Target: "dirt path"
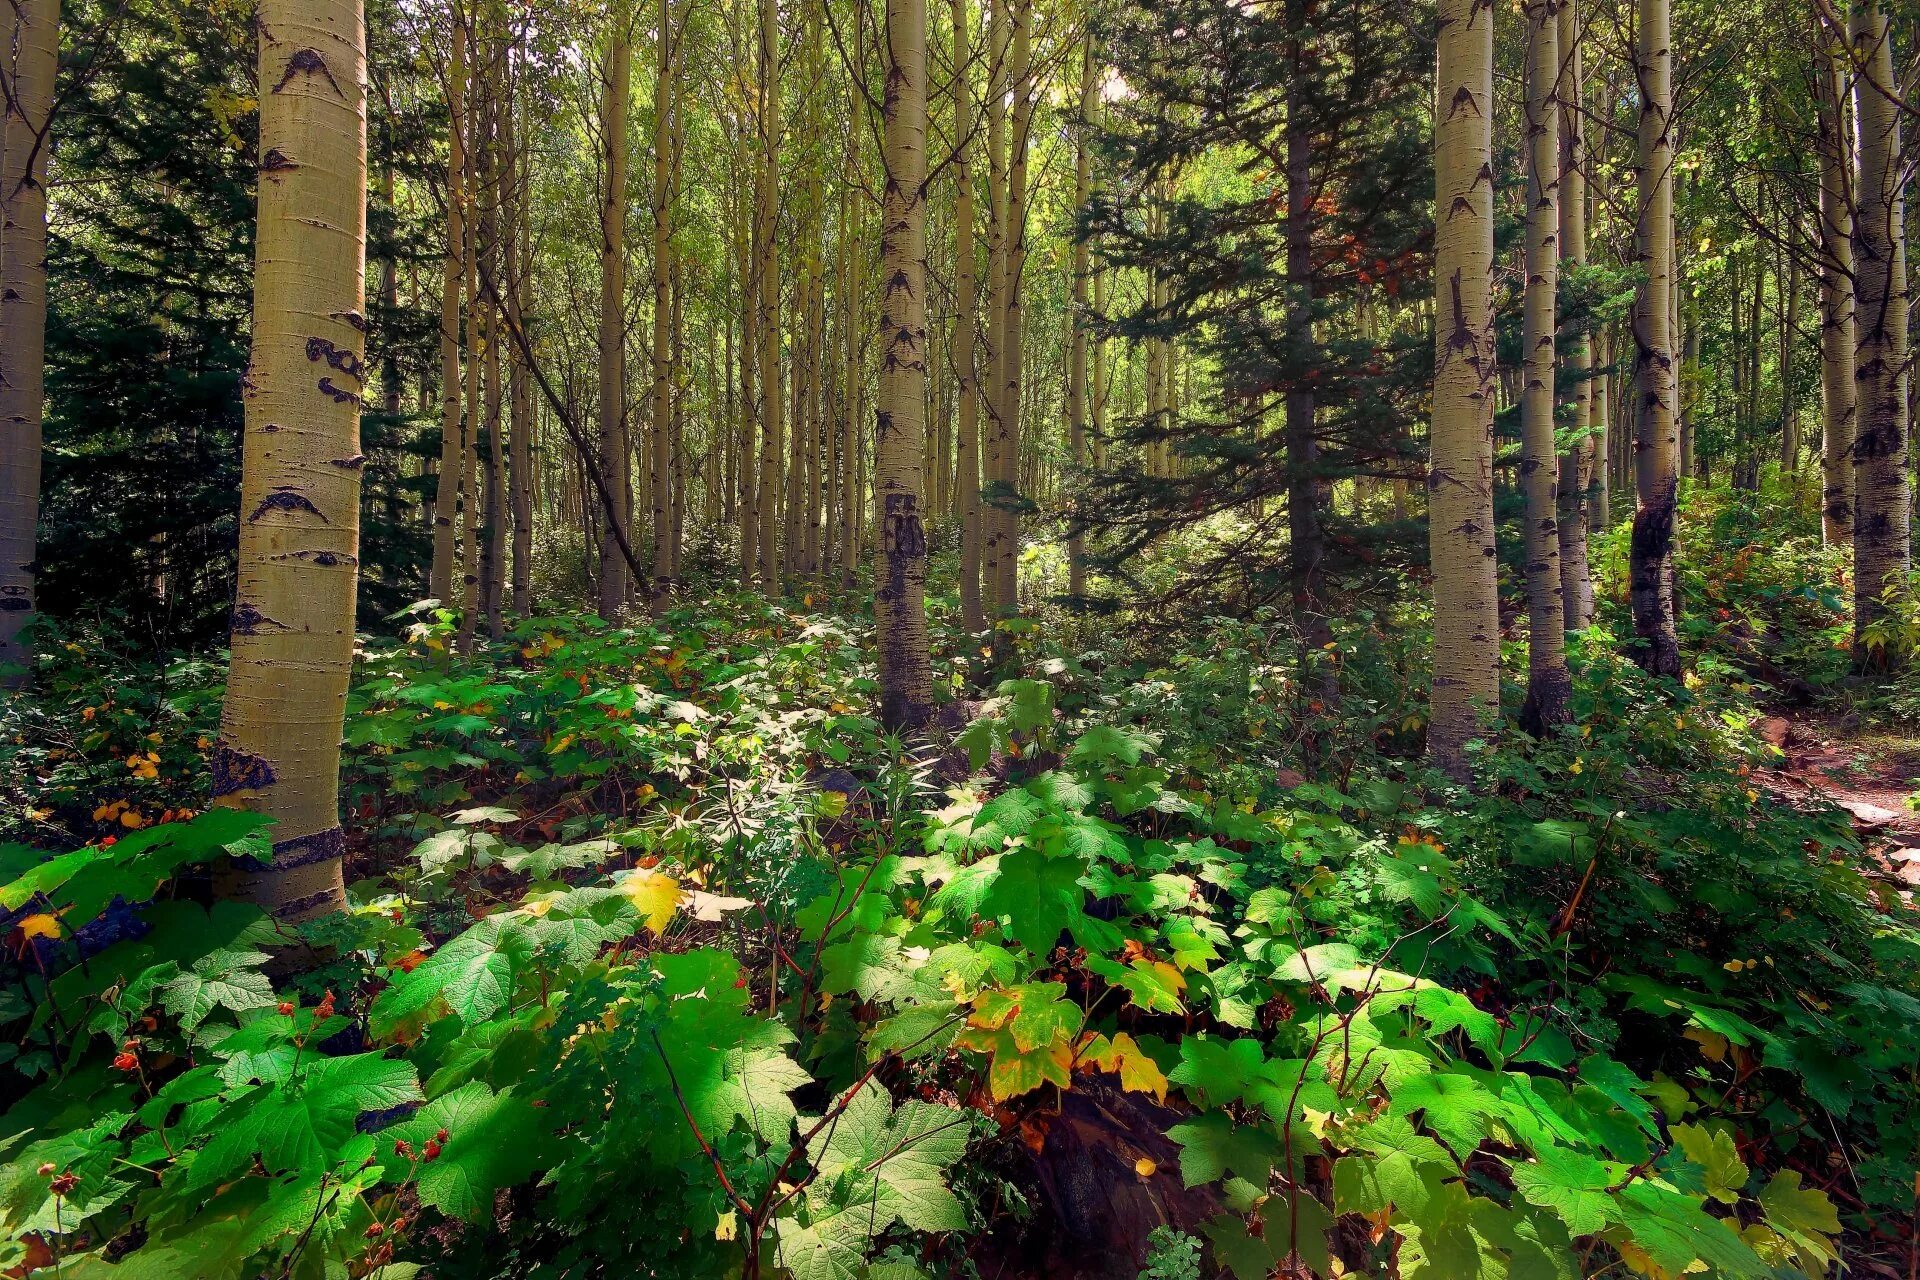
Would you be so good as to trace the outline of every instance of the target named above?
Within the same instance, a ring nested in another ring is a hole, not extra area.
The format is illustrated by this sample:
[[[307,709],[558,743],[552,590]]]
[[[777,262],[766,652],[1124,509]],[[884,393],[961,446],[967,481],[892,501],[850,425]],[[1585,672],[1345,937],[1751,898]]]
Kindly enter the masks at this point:
[[[1920,813],[1908,806],[1908,798],[1920,790],[1920,740],[1865,730],[1848,718],[1802,711],[1766,719],[1762,734],[1785,753],[1785,759],[1764,777],[1769,790],[1794,803],[1823,797],[1852,814],[1855,827],[1886,874],[1900,881],[1906,894],[1920,887]]]

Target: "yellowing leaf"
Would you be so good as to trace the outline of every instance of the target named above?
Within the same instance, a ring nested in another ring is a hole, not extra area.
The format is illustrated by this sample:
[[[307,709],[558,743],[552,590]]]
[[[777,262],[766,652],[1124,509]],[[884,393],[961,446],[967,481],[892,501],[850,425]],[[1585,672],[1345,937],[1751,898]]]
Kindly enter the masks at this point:
[[[679,882],[673,877],[652,869],[639,869],[627,873],[618,886],[623,894],[632,902],[647,927],[656,934],[662,933],[680,904],[683,896]]]
[[[1143,1179],[1149,1178],[1157,1172],[1158,1167],[1156,1162],[1150,1158],[1144,1156],[1136,1160],[1134,1167],[1137,1175]]]
[[[43,913],[28,916],[21,920],[18,926],[26,940],[41,937],[57,940],[61,934],[59,921],[55,916]]]

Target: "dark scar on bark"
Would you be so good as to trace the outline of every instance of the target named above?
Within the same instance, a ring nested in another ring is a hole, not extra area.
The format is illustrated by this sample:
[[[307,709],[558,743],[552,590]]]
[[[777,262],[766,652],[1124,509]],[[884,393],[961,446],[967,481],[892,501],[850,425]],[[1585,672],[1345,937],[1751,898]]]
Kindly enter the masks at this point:
[[[308,337],[306,345],[306,355],[310,362],[325,361],[329,366],[358,380],[363,378],[364,368],[362,360],[350,350],[340,348],[330,341],[322,337]]]
[[[325,831],[273,844],[271,862],[264,862],[249,855],[242,855],[234,860],[237,866],[250,871],[284,871],[340,858],[345,855],[346,845],[343,831],[337,827]]]
[[[318,52],[310,48],[304,48],[295,52],[289,60],[281,80],[272,91],[279,94],[296,75],[309,75],[318,74],[324,77],[337,95],[344,98],[346,95]]]
[[[283,631],[289,629],[285,625],[267,616],[250,602],[240,602],[234,610],[231,619],[231,630],[233,635],[248,636],[257,634],[262,624],[269,624],[273,627]]]
[[[323,377],[317,384],[319,390],[330,397],[337,403],[359,403],[360,397],[356,392],[344,389],[335,385],[330,378]]]
[[[277,148],[270,148],[262,156],[259,167],[262,172],[272,172],[288,170],[298,167],[296,163]]]
[[[347,470],[357,470],[365,466],[366,458],[360,454],[356,454],[349,457],[337,458],[330,460],[330,465]]]
[[[248,518],[249,523],[256,522],[270,510],[310,512],[324,523],[330,523],[306,496],[291,488],[280,488],[266,496]]]
[[[216,742],[210,757],[211,795],[217,798],[244,790],[259,790],[272,786],[277,780],[277,775],[271,763],[263,757],[240,751],[224,740]]]

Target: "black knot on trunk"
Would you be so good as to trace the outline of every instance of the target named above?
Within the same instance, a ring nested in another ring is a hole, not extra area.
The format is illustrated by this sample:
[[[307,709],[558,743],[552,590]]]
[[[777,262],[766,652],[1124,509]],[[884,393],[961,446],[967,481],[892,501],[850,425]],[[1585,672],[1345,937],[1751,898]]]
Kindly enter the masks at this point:
[[[217,798],[245,790],[261,790],[271,786],[277,781],[277,775],[270,762],[263,757],[238,750],[222,738],[216,742],[210,757],[211,795]]]
[[[313,514],[324,523],[329,523],[326,518],[305,495],[291,487],[280,487],[265,497],[248,518],[249,523],[256,522],[269,511],[302,511]]]

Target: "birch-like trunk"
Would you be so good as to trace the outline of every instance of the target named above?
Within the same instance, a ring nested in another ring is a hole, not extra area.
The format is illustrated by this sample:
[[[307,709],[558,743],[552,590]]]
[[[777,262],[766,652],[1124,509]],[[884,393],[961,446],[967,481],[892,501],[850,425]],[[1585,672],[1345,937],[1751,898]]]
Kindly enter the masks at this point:
[[[602,618],[612,623],[624,609],[632,583],[619,538],[632,528],[632,470],[625,411],[625,338],[624,309],[626,274],[625,241],[632,19],[627,0],[621,0],[615,10],[601,120],[605,146],[606,190],[602,193],[598,392],[600,463],[613,502],[612,525],[601,530],[597,609]]]
[[[433,521],[435,533],[428,591],[445,608],[455,607],[456,542],[460,503],[460,482],[464,471],[461,346],[466,234],[465,224],[466,38],[462,7],[454,5],[447,82],[449,156],[446,193],[447,245],[443,261],[442,302],[440,322],[441,373],[441,446]]]
[[[1003,342],[999,353],[1001,384],[998,389],[997,440],[1000,446],[997,475],[998,500],[991,508],[1001,550],[991,588],[993,605],[1002,614],[1019,612],[1018,576],[1021,538],[1020,481],[1022,396],[1025,384],[1023,288],[1027,249],[1028,159],[1036,92],[1031,67],[1033,13],[1031,0],[1011,0],[1007,82],[1012,104],[1009,111],[1005,241]]]
[[[1072,253],[1072,262],[1068,404],[1068,445],[1070,466],[1076,474],[1085,469],[1088,384],[1088,318],[1090,253],[1085,239],[1076,235]],[[1098,100],[1094,36],[1091,29],[1083,36],[1078,120],[1075,131],[1075,208],[1086,209],[1092,193],[1092,174],[1088,132],[1093,126]],[[1086,582],[1084,537],[1075,529],[1067,538],[1068,594],[1075,599],[1085,596]]]
[[[1818,53],[1821,186],[1819,202],[1819,297],[1822,405],[1823,541],[1830,546],[1851,546],[1853,532],[1853,494],[1852,455],[1856,408],[1852,225],[1852,120],[1841,50],[1824,50]]]
[[[1525,116],[1526,221],[1521,424],[1529,635],[1529,679],[1520,723],[1536,735],[1569,722],[1571,685],[1565,654],[1565,609],[1560,554],[1558,473],[1559,459],[1555,437],[1560,135],[1557,84],[1561,69],[1555,0],[1530,0],[1526,7],[1528,55]]]
[[[1567,630],[1582,630],[1592,621],[1593,599],[1588,546],[1595,470],[1596,443],[1588,431],[1593,390],[1591,334],[1584,330],[1567,334],[1563,355],[1562,401],[1566,407],[1566,423],[1574,430],[1573,443],[1559,460],[1559,501],[1558,525],[1564,625]],[[1557,36],[1560,63],[1559,100],[1559,252],[1562,263],[1578,270],[1587,265],[1586,172],[1583,65],[1578,0],[1562,0],[1558,7]]]
[[[1645,276],[1636,293],[1633,321],[1635,352],[1635,411],[1634,468],[1637,503],[1631,536],[1629,577],[1632,612],[1638,642],[1636,660],[1652,674],[1679,676],[1680,664],[1676,619],[1674,555],[1678,523],[1679,441],[1675,396],[1675,364],[1672,337],[1672,110],[1669,0],[1638,0],[1638,23],[1634,53],[1640,105],[1637,139],[1638,199],[1635,252]]]
[[[951,346],[957,381],[957,505],[961,537],[959,592],[963,629],[975,635],[985,629],[981,582],[983,533],[980,494],[979,390],[976,363],[978,293],[975,256],[973,179],[970,158],[974,120],[970,76],[963,71],[952,74],[955,149],[953,160],[955,179],[954,225],[955,297]],[[967,0],[950,0],[954,68],[969,66],[969,18]]]
[[[777,595],[782,581],[781,493],[785,472],[785,377],[781,363],[780,296],[781,290],[778,233],[780,143],[783,126],[779,68],[779,21],[776,0],[759,0],[759,165],[756,206],[758,381],[760,397],[761,452],[759,461],[758,528],[759,574],[763,588]]]
[[[654,553],[654,575],[650,596],[651,610],[657,615],[665,609],[677,570],[672,562],[671,421],[672,410],[671,319],[673,269],[671,163],[673,146],[672,125],[674,95],[671,0],[659,0],[657,13],[656,68],[653,108],[652,279],[651,410],[649,427],[651,518]]]
[[[0,157],[0,688],[17,687],[28,677],[32,655],[20,634],[34,613],[36,539],[41,469],[46,311],[47,176],[58,59],[60,0],[17,0],[13,7],[11,92],[5,116],[4,155]]]
[[[1878,0],[1862,0],[1851,17],[1858,149],[1853,246],[1855,281],[1857,428],[1853,446],[1854,480],[1855,660],[1862,665],[1884,669],[1902,658],[1870,631],[1905,593],[1911,568],[1907,377],[1909,301],[1905,276],[1905,167],[1891,25]]]
[[[991,622],[1001,615],[1006,605],[999,595],[1002,559],[1012,552],[1005,545],[1004,532],[995,503],[1000,500],[998,481],[1008,464],[1009,446],[1003,400],[1008,285],[1007,122],[1008,69],[1010,49],[1009,0],[988,0],[988,82],[986,147],[988,158],[988,317],[982,406],[985,416],[981,453],[983,490],[981,506],[981,570],[984,609]]]
[[[1466,743],[1491,734],[1499,712],[1499,644],[1492,486],[1495,343],[1492,330],[1493,186],[1491,149],[1494,8],[1477,0],[1441,0],[1438,19],[1436,118],[1436,359],[1428,479],[1430,544],[1434,598],[1434,669],[1428,751],[1433,763],[1462,783],[1472,778]]]
[[[229,678],[211,768],[215,803],[264,813],[273,819],[271,862],[240,859],[222,876],[222,895],[255,901],[285,921],[303,919],[344,907],[342,835],[338,802],[340,744],[354,643],[360,485],[359,417],[364,370],[364,259],[366,232],[366,56],[361,0],[261,0],[259,11],[260,148],[252,346],[243,390],[245,422],[238,576]]]
[[[875,491],[879,527],[875,563],[875,611],[882,722],[892,730],[916,730],[931,713],[931,675],[924,601],[927,548],[921,509],[925,439],[926,327],[926,13],[924,0],[887,0],[883,144],[881,380],[876,415]]]

